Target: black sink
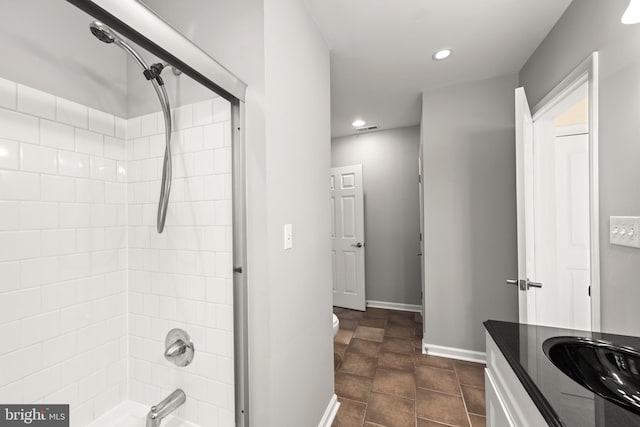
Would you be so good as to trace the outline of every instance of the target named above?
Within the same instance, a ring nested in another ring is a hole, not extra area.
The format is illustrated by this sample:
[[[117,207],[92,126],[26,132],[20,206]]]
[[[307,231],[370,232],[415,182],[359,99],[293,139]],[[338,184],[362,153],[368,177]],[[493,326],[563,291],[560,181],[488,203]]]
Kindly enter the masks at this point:
[[[543,343],[543,351],[555,366],[575,381],[603,398],[640,415],[640,351],[630,347],[620,346],[610,342],[581,337],[561,336],[548,339]]]

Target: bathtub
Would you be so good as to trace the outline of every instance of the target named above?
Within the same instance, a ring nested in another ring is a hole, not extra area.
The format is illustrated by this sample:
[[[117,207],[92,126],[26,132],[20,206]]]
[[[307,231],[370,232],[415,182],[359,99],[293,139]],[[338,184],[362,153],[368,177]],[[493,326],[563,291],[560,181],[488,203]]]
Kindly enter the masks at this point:
[[[150,407],[131,401],[126,401],[121,403],[91,423],[88,427],[145,427],[146,421],[146,417],[150,409]],[[195,424],[185,421],[175,416],[169,415],[161,422],[161,427],[201,427]]]

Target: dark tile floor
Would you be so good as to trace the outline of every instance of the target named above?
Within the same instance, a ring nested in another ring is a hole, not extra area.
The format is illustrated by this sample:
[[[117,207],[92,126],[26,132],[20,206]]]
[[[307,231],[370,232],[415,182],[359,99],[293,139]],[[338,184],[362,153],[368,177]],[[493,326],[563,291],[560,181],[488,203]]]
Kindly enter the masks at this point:
[[[407,312],[370,308],[363,312],[334,308],[334,312],[340,318],[340,329],[334,340],[335,364],[335,389],[341,405],[333,425],[335,427],[485,427],[484,365],[425,355],[421,354],[422,322],[421,315]]]

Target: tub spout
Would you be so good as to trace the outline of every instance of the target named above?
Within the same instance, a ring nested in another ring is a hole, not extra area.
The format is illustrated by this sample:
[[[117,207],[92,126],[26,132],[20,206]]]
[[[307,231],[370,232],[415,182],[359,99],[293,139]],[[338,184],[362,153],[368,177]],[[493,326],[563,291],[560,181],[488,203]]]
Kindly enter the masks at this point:
[[[164,418],[180,406],[186,402],[186,396],[182,389],[177,389],[166,398],[156,405],[151,407],[151,409],[147,416],[146,427],[159,427]]]

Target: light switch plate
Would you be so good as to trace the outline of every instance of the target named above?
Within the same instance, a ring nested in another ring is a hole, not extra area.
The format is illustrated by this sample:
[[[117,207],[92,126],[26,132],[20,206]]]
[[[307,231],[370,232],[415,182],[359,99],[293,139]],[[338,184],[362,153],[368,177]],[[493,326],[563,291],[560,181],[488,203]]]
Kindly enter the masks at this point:
[[[628,246],[629,247],[640,248],[640,217],[610,216],[610,243],[614,245]]]
[[[293,247],[293,241],[292,224],[284,224],[284,248],[285,250],[294,248]]]

